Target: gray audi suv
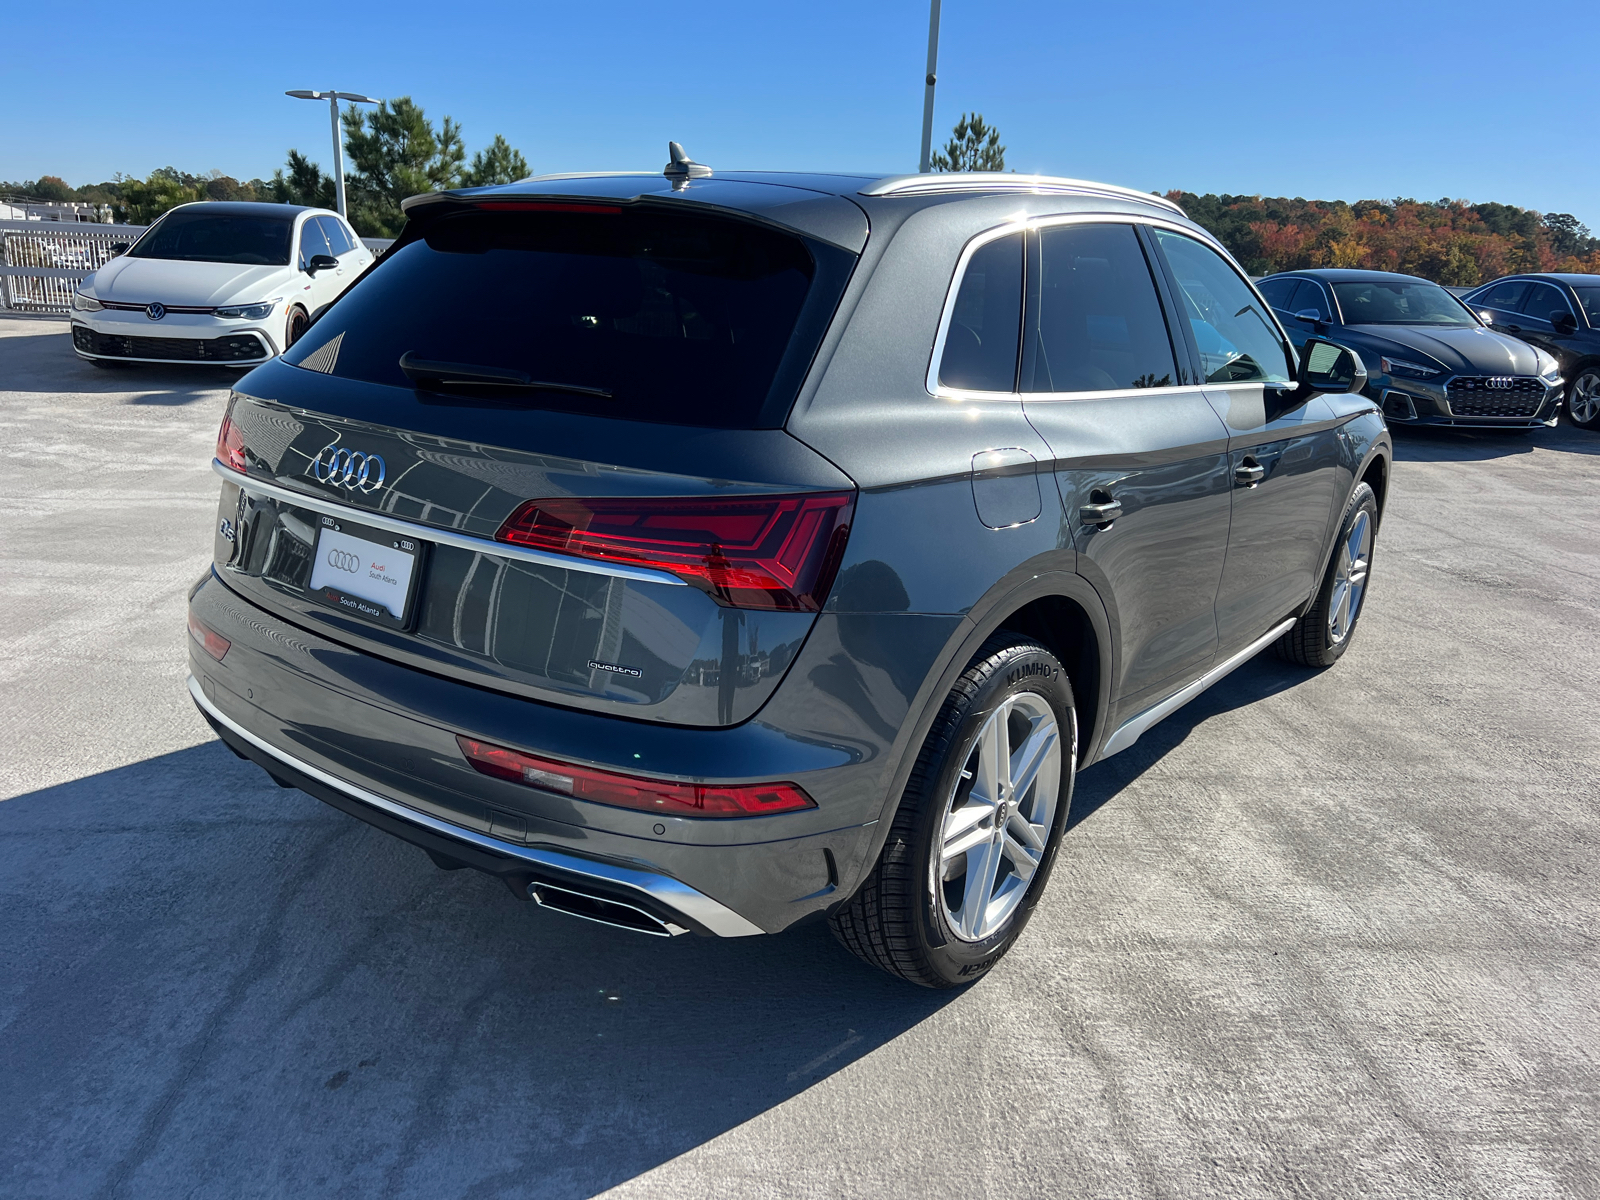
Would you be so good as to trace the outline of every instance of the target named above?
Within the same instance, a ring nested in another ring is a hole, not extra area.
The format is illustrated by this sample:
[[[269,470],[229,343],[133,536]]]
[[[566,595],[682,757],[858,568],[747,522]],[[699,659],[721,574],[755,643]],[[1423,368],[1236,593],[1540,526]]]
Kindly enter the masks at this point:
[[[221,425],[213,468],[222,482],[212,565],[190,593],[190,693],[222,741],[277,779],[418,846],[442,869],[477,868],[544,907],[649,934],[756,935],[823,918],[854,954],[913,983],[950,988],[981,978],[1011,946],[1044,892],[1068,819],[1076,771],[1128,747],[1152,725],[1266,647],[1307,666],[1330,666],[1348,648],[1364,602],[1392,454],[1357,354],[1319,337],[1296,349],[1232,258],[1172,202],[1117,187],[1041,177],[713,173],[677,153],[664,174],[552,178],[412,198],[403,235],[285,354],[241,379]]]

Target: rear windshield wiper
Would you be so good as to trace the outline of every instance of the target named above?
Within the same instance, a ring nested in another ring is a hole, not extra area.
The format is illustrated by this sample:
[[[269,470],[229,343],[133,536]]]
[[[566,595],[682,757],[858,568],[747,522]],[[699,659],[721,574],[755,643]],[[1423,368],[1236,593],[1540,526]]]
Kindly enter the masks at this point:
[[[451,387],[508,389],[514,391],[556,391],[607,399],[612,399],[612,392],[608,389],[557,382],[533,380],[527,373],[505,368],[422,359],[407,351],[399,360],[400,369],[417,385],[432,388],[447,388]]]

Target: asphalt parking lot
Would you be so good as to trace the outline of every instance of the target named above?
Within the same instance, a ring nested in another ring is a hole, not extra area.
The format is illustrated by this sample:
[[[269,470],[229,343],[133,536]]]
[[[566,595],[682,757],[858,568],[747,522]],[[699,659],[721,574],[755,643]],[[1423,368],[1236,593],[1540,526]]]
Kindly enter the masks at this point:
[[[0,1196],[1081,1197],[1576,1197],[1600,1195],[1600,638],[1600,436],[1564,427],[1521,436],[1403,433],[1363,628],[1342,664],[1320,675],[1260,658],[1080,781],[1070,837],[1045,902],[1017,949],[986,980],[958,995],[922,992],[861,967],[818,926],[767,939],[655,941],[540,911],[472,872],[441,873],[418,851],[272,781],[215,742],[185,693],[184,594],[207,560],[217,485],[206,466],[231,375],[203,370],[95,370],[73,358],[62,321],[0,317],[0,798]]]

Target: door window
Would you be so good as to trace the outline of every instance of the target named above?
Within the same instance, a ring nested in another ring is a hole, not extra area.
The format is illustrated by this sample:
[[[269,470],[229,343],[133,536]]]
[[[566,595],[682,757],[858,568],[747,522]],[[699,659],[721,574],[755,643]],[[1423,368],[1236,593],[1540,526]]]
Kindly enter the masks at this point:
[[[1510,313],[1519,312],[1520,304],[1528,287],[1527,281],[1511,280],[1492,285],[1487,289],[1476,296],[1472,303],[1474,307],[1487,307]]]
[[[314,217],[306,220],[302,228],[300,261],[302,270],[308,266],[311,258],[316,255],[325,255],[329,253],[327,240],[321,229],[319,221]]]
[[[344,255],[355,248],[345,227],[338,219],[330,217],[321,217],[317,219],[329,243],[333,255],[337,257]]]
[[[1532,317],[1546,322],[1550,321],[1552,313],[1564,313],[1571,315],[1570,307],[1560,290],[1545,284],[1535,283],[1530,285],[1529,293],[1523,304],[1523,312]]]
[[[1009,392],[1015,391],[1022,304],[1023,236],[1020,232],[1002,237],[981,246],[970,258],[957,295],[945,337],[938,378],[942,386],[967,390]]]
[[[1257,289],[1273,308],[1285,312],[1293,312],[1289,302],[1300,281],[1292,276],[1267,278],[1257,283]]]
[[[1320,285],[1310,280],[1304,280],[1295,294],[1291,312],[1297,313],[1310,309],[1315,310],[1322,321],[1332,321],[1332,314],[1326,294]]]
[[[1182,294],[1182,303],[1200,353],[1203,377],[1208,383],[1287,382],[1289,359],[1279,332],[1262,303],[1236,271],[1214,251],[1186,235],[1158,229],[1154,231]]]
[[[1167,387],[1178,383],[1172,344],[1146,257],[1133,226],[1124,224],[1077,224],[1044,228],[1039,232],[1038,285],[1031,290],[1023,380],[1023,391],[1053,393]]]

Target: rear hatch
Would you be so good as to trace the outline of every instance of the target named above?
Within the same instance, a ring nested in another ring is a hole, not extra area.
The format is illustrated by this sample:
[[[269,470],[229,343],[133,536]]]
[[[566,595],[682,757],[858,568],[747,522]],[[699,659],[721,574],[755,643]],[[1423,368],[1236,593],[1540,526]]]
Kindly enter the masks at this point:
[[[242,596],[318,634],[423,670],[538,699],[680,725],[725,725],[747,719],[769,696],[809,633],[843,551],[854,503],[853,481],[780,428],[856,260],[851,250],[767,223],[649,196],[603,203],[579,198],[440,202],[285,355],[242,380],[219,435],[217,468],[224,480],[215,551],[219,575]]]

